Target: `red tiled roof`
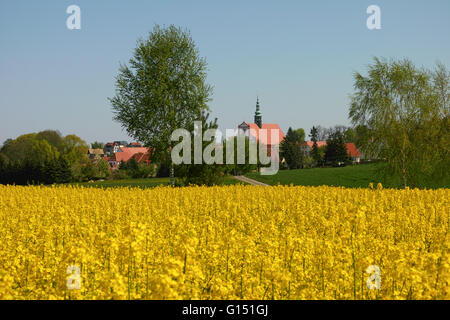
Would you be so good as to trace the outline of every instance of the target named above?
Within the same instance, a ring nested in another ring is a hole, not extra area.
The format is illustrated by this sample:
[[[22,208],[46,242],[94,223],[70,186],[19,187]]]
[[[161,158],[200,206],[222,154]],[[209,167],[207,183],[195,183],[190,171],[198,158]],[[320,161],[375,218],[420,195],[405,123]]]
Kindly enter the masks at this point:
[[[278,124],[262,124],[262,128],[260,128],[254,123],[245,123],[250,127],[250,132],[257,140],[266,145],[271,146],[269,145],[280,144],[284,140],[285,136]],[[264,135],[264,133],[260,134],[261,129],[266,131]],[[275,134],[273,141],[272,139],[272,134]]]
[[[125,147],[121,147],[122,152],[117,152],[115,153],[115,157],[116,161],[120,162],[122,161],[126,162],[132,158],[135,154],[142,153],[144,154],[149,152],[150,148],[140,147],[129,147],[131,148]]]
[[[149,163],[150,161],[150,154],[149,152],[145,153],[139,152],[141,153],[134,154],[132,158],[133,158],[139,163],[146,162],[144,163]]]
[[[346,143],[347,153],[348,153],[350,157],[360,157],[360,153],[355,144],[353,143]]]
[[[360,153],[355,144],[353,143],[345,143],[347,151],[350,157],[360,157]],[[319,148],[327,145],[326,141],[317,141],[317,144]],[[312,150],[313,146],[314,143],[312,141],[308,141],[304,143]]]
[[[326,146],[327,142],[326,144],[326,141],[317,141],[317,145],[319,148],[323,146]],[[308,147],[312,149],[313,147],[314,142],[312,141],[306,141],[305,143]]]

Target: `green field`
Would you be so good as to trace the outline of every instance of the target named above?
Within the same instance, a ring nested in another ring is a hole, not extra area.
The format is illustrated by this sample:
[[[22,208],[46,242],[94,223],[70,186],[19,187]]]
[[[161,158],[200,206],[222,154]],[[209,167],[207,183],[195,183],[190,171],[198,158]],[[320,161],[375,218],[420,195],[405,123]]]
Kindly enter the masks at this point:
[[[356,188],[360,187],[365,188],[372,182],[375,187],[378,182],[382,183],[385,188],[402,188],[400,179],[384,178],[375,172],[379,164],[362,164],[336,168],[321,168],[290,170],[280,170],[276,175],[270,176],[263,176],[258,173],[252,173],[246,174],[247,177],[270,185],[289,185],[318,186],[323,185]],[[80,183],[72,183],[72,185],[80,185],[90,187],[101,187],[105,188],[116,187],[128,187],[151,188],[162,185],[167,186],[170,182],[169,178],[150,178],[146,179],[134,179],[112,180],[98,181],[91,183],[86,182]],[[231,176],[226,176],[220,185],[246,184],[235,179]],[[433,188],[450,187],[449,183],[442,183],[438,184],[430,182],[422,187]]]
[[[373,182],[375,186],[378,182],[382,183],[384,187],[393,188],[401,188],[401,183],[400,179],[384,178],[377,173],[376,170],[380,164],[362,164],[343,167],[331,168],[319,168],[291,170],[280,170],[276,175],[268,176],[263,176],[258,173],[252,173],[245,175],[248,177],[270,185],[278,185],[276,184],[289,185],[318,186],[322,185],[350,187],[356,188],[361,187],[368,187],[369,183]],[[430,188],[449,187],[448,183],[441,184],[429,183],[422,187]]]
[[[128,179],[114,180],[96,181],[92,183],[87,182],[77,183],[71,183],[71,185],[79,185],[89,187],[102,187],[106,188],[117,187],[132,187],[147,188],[151,188],[159,186],[166,186],[170,184],[170,178],[148,178],[146,179]],[[232,177],[225,177],[220,185],[229,185],[241,183],[244,184],[244,183],[236,180]]]

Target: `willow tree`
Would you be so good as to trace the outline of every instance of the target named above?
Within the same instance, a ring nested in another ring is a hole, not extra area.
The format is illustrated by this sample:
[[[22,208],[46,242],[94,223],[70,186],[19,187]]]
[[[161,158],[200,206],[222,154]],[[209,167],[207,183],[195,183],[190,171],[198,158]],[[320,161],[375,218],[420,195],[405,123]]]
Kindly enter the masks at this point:
[[[368,67],[368,75],[364,76],[359,73],[354,74],[356,92],[352,95],[349,115],[354,125],[367,126],[370,132],[370,139],[362,147],[363,151],[373,154],[386,161],[385,173],[401,177],[403,187],[422,185],[435,178],[449,178],[442,174],[442,166],[448,163],[448,145],[443,144],[444,139],[448,141],[448,133],[446,107],[442,105],[442,91],[448,93],[448,81],[447,88],[437,88],[436,83],[445,86],[445,79],[436,82],[437,75],[449,74],[442,70],[442,65],[435,72],[415,67],[412,62],[406,59],[398,61],[375,58],[374,63]],[[441,97],[436,93],[441,92]]]
[[[170,150],[174,145],[170,138],[174,129],[190,127],[194,121],[200,119],[202,112],[209,110],[207,104],[212,93],[212,87],[206,83],[207,73],[207,61],[199,55],[199,51],[191,37],[188,31],[172,25],[166,28],[156,25],[147,38],[138,40],[133,57],[129,61],[129,65],[121,65],[116,80],[116,93],[114,97],[109,99],[115,115],[114,120],[118,121],[131,137],[142,142],[152,150],[152,161],[167,161],[171,167],[171,182],[173,186],[173,166],[170,156]]]

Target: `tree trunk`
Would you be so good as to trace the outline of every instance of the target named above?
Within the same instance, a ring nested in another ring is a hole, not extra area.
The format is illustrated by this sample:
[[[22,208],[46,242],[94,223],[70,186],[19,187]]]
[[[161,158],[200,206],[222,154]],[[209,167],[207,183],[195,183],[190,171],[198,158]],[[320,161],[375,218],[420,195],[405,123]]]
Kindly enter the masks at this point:
[[[174,166],[172,161],[171,160],[170,173],[170,186],[173,187],[175,186],[174,171]]]

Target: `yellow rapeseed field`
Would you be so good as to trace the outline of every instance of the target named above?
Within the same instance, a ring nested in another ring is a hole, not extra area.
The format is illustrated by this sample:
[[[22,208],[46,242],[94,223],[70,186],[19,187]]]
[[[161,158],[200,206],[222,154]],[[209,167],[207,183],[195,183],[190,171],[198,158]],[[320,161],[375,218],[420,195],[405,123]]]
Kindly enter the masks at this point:
[[[128,188],[104,189],[63,186],[43,187],[0,186],[0,299],[450,299],[450,244],[449,189],[429,190],[390,190],[381,188],[351,189],[328,187],[297,187],[287,186],[263,187],[239,186],[136,189]]]

